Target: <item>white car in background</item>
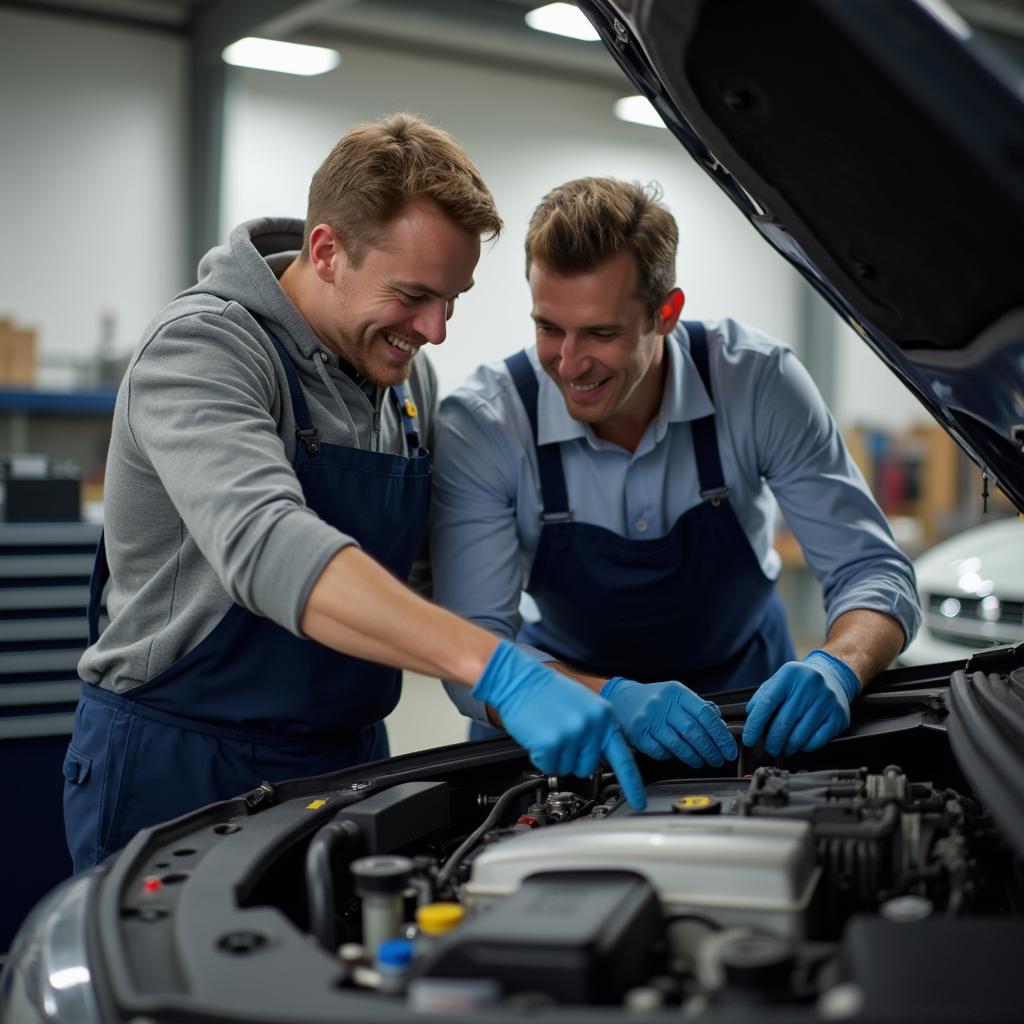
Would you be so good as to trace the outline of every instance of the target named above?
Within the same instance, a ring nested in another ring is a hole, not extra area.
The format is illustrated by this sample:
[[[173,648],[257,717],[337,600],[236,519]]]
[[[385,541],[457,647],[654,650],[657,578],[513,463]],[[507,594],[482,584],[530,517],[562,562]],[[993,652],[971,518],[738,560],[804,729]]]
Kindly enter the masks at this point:
[[[899,658],[901,665],[916,665],[965,659],[972,653],[986,648],[1024,643],[1024,519],[1015,516],[996,520],[962,532],[932,547],[914,560],[923,613],[922,626],[916,638]]]

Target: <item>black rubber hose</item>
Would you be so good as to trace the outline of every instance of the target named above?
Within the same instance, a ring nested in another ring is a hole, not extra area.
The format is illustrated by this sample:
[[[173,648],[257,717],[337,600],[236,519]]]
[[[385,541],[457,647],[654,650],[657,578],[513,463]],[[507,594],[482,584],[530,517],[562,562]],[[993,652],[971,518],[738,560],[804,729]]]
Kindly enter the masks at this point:
[[[521,794],[546,784],[543,779],[535,778],[512,787],[501,795],[482,824],[455,850],[438,875],[436,889],[441,890],[448,885],[455,870],[488,831],[496,825],[512,801]]]
[[[354,822],[345,820],[334,820],[321,827],[314,836],[308,849],[305,862],[305,870],[310,928],[311,933],[324,948],[333,954],[336,948],[335,919],[335,889],[332,863],[338,844],[346,844],[354,853],[360,849],[363,843],[362,833]]]

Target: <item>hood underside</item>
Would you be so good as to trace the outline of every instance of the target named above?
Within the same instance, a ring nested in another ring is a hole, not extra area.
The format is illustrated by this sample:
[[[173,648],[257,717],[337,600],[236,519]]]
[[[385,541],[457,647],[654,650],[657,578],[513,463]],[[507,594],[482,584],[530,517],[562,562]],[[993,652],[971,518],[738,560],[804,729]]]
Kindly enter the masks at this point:
[[[654,104],[668,127],[774,247],[801,271],[1011,499],[1024,510],[1024,93],[1012,70],[939,0],[784,0],[579,0],[625,72]]]

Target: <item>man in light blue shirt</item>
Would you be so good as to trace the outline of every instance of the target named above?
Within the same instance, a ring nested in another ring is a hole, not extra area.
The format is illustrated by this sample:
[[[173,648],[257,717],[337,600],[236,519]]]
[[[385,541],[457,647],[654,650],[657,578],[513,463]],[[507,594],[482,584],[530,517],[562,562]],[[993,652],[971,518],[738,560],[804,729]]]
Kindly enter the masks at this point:
[[[807,373],[789,348],[733,320],[682,323],[683,292],[675,286],[676,224],[653,190],[609,179],[579,179],[552,190],[534,213],[525,242],[537,345],[500,363],[484,366],[442,404],[435,470],[432,546],[435,599],[504,638],[511,639],[608,699],[633,745],[651,756],[719,766],[737,753],[714,704],[699,695],[755,686],[742,739],[749,746],[762,739],[773,756],[817,749],[849,725],[851,700],[914,637],[920,617],[912,566],[900,551]],[[783,610],[773,586],[781,564],[772,546],[774,495],[823,589],[828,622],[826,642],[800,662],[794,659]],[[478,723],[499,722],[493,710],[452,687],[453,700]],[[540,619],[524,622],[519,609],[522,590],[533,597]]]

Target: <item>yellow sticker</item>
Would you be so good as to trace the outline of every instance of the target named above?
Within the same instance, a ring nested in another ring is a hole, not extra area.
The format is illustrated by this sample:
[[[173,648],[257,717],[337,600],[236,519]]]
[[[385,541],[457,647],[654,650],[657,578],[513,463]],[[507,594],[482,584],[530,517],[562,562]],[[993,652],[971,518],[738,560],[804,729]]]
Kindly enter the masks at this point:
[[[685,808],[702,808],[710,805],[711,799],[709,796],[686,796],[679,799],[678,803]]]
[[[316,799],[306,805],[306,809],[315,810],[324,806],[328,802],[323,799]]]
[[[409,417],[414,418],[417,416],[417,408],[414,402],[410,398],[406,398],[404,404],[405,412]]]

